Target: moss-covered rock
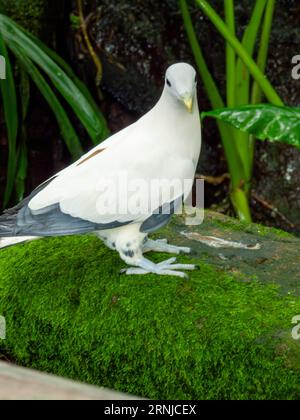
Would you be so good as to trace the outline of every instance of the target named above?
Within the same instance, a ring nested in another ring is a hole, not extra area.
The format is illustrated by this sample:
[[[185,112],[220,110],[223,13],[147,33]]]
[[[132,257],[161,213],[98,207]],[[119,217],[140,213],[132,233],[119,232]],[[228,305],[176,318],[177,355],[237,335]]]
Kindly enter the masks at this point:
[[[4,250],[0,254],[0,314],[7,318],[7,340],[1,342],[2,354],[22,365],[150,398],[237,399],[300,399],[300,343],[291,338],[292,318],[300,314],[299,281],[299,239],[257,226],[245,226],[209,213],[204,224],[199,227],[182,225],[179,218],[158,235],[169,238],[173,242],[193,246],[193,255],[180,257],[180,261],[193,261],[200,264],[200,271],[190,273],[190,280],[151,275],[143,276],[125,276],[118,273],[125,266],[117,254],[105,248],[97,238],[90,236],[45,239]],[[181,234],[182,231],[241,241],[250,245],[259,242],[262,249],[215,249]],[[157,261],[164,259],[165,255],[151,254],[150,258]]]

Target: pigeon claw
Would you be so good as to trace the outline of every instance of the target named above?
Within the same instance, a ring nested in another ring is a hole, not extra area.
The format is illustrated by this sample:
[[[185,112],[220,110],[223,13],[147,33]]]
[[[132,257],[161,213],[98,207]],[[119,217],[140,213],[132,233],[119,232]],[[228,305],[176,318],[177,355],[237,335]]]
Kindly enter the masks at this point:
[[[130,267],[121,271],[127,275],[133,275],[152,274],[174,276],[187,279],[188,278],[187,274],[180,270],[186,270],[190,271],[194,270],[199,267],[194,264],[184,264],[178,263],[175,257],[166,260],[161,262],[157,264],[155,264],[148,260],[144,258],[138,263],[136,267]]]

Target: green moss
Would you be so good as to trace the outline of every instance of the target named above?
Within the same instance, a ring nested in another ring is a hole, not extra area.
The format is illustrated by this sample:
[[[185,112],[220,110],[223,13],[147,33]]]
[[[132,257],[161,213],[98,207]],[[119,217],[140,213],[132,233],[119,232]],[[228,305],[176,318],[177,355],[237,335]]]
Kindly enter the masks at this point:
[[[0,253],[0,314],[7,318],[7,340],[1,344],[7,356],[20,364],[68,377],[151,398],[234,399],[267,399],[276,398],[300,399],[300,366],[289,359],[289,346],[278,332],[291,330],[291,318],[300,312],[300,301],[292,296],[279,296],[278,287],[272,284],[261,284],[257,281],[242,282],[198,258],[192,258],[201,265],[201,270],[191,273],[189,281],[171,277],[118,275],[124,265],[116,253],[109,251],[93,236],[45,239],[5,250]],[[154,260],[162,260],[165,256],[156,254],[149,256]],[[187,257],[179,257],[183,262],[191,259]]]

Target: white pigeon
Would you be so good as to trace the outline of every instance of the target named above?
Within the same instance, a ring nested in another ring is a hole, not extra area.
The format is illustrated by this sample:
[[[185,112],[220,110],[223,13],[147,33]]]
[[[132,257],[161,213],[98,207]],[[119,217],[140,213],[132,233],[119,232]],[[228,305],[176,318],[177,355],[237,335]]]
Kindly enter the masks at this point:
[[[197,266],[190,264],[176,264],[176,257],[156,264],[145,258],[143,254],[148,251],[154,251],[178,254],[184,252],[190,252],[189,248],[170,245],[164,240],[155,241],[148,238],[148,234],[157,230],[168,222],[183,196],[187,197],[191,190],[201,147],[201,131],[196,89],[196,72],[191,65],[184,63],[177,63],[167,69],[164,88],[160,99],[152,109],[135,123],[119,132],[100,144],[71,165],[57,174],[34,190],[31,195],[14,208],[6,211],[0,218],[0,247],[48,236],[60,236],[93,232],[110,248],[117,251],[121,257],[130,267],[122,271],[128,274],[141,274],[152,273],[185,277],[185,273],[177,270],[193,270]],[[159,189],[160,181],[173,188]],[[144,206],[138,206],[142,200]]]

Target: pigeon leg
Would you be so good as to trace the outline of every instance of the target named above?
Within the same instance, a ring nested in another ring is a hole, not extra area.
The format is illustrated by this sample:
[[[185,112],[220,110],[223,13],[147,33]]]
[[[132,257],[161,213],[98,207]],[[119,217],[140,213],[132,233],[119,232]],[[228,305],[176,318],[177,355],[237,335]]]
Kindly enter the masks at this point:
[[[173,254],[177,254],[190,253],[191,249],[187,247],[182,247],[168,244],[166,239],[161,239],[157,240],[147,239],[144,245],[143,246],[143,252],[155,251],[156,252],[163,252]]]
[[[128,275],[139,274],[139,275],[143,274],[147,274],[151,273],[161,275],[177,276],[178,277],[185,278],[189,277],[185,273],[177,270],[193,270],[199,268],[193,264],[176,264],[176,258],[172,258],[164,261],[160,263],[156,264],[147,259],[143,257],[135,262],[134,265],[137,267],[130,267],[121,271]]]

